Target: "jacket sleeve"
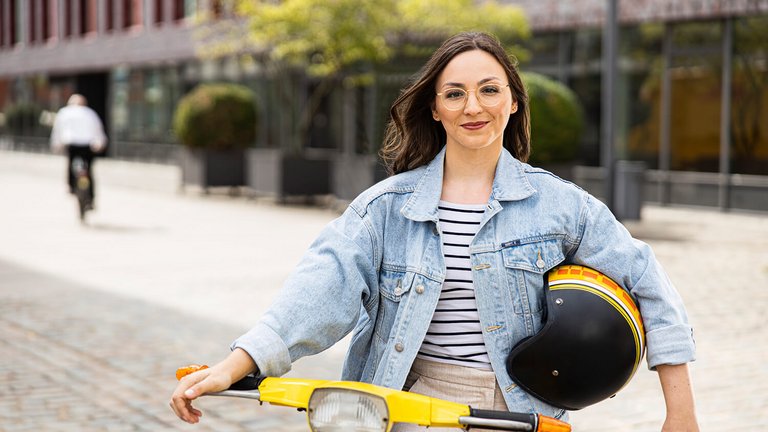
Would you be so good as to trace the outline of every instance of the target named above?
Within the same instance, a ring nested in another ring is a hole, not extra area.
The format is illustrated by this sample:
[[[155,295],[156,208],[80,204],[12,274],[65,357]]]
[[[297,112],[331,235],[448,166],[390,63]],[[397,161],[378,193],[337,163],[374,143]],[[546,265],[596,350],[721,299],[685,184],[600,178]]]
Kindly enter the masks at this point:
[[[647,356],[648,367],[652,369],[661,364],[681,364],[695,360],[695,346],[692,327],[689,325],[687,315],[682,299],[655,256],[649,245],[632,237],[626,229],[613,215],[605,205],[590,195],[586,194],[579,221],[580,241],[573,258],[574,263],[591,267],[604,273],[628,290],[636,300],[641,313],[646,334]]]
[[[233,342],[231,349],[242,348],[250,355],[258,366],[260,376],[279,376],[289,372],[292,362],[302,357],[318,353],[333,345],[353,329],[357,321],[362,305],[366,304],[377,281],[377,267],[374,261],[372,234],[366,221],[349,208],[343,215],[329,224],[312,244],[286,282],[278,297],[254,328]]]

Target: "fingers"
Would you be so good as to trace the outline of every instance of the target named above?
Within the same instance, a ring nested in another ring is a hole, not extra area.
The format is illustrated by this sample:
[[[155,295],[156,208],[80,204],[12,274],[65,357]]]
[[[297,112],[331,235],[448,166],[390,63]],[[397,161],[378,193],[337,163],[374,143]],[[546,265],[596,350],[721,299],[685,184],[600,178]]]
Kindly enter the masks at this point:
[[[193,424],[198,423],[202,414],[202,412],[194,408],[189,400],[178,401],[175,397],[169,404],[171,408],[178,417],[182,420],[188,423]]]
[[[208,371],[203,370],[184,377],[177,386],[171,398],[170,406],[176,415],[182,420],[191,424],[198,423],[202,415],[201,411],[194,408],[191,401],[204,393],[205,385],[198,384],[204,381],[209,375]]]
[[[225,373],[214,367],[200,370],[184,377],[180,380],[172,396],[170,406],[179,418],[189,423],[198,423],[203,413],[192,406],[192,401],[198,397],[207,393],[215,392],[227,389],[231,384],[231,378]]]

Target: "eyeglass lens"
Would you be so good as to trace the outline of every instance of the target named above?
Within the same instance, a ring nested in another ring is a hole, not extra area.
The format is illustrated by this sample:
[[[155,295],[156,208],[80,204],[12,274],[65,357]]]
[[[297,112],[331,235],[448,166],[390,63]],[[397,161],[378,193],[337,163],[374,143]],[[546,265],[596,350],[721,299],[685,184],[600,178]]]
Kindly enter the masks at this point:
[[[489,107],[497,105],[502,99],[503,86],[496,84],[486,84],[475,89],[475,93],[479,103],[484,106]],[[468,99],[468,92],[460,88],[452,88],[438,94],[446,108],[450,110],[457,110],[464,107]]]

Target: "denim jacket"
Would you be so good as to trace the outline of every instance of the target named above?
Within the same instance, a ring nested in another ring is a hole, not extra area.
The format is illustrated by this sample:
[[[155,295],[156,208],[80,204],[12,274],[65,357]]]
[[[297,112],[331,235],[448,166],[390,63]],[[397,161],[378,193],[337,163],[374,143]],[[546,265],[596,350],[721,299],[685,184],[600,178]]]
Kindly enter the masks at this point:
[[[257,364],[261,375],[278,376],[288,372],[293,360],[322,351],[354,331],[341,378],[401,389],[423,340],[441,292],[445,272],[437,210],[441,194],[445,148],[427,165],[383,180],[358,196],[340,217],[329,224],[315,240],[285,284],[275,302],[254,328],[231,344],[247,351]],[[498,161],[492,191],[481,225],[469,248],[479,315],[490,360],[509,409],[560,417],[565,413],[533,397],[514,384],[506,371],[505,360],[512,346],[541,330],[544,299],[544,273],[561,263],[581,264],[600,270],[629,290],[638,302],[646,330],[648,367],[693,361],[695,346],[681,299],[647,245],[633,238],[602,203],[576,186],[541,169],[519,162],[504,149]]]

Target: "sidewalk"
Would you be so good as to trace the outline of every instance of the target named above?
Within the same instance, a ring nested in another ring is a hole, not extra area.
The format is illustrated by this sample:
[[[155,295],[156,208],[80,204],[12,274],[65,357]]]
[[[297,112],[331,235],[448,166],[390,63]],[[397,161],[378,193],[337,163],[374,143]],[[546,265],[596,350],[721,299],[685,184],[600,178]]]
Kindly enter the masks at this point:
[[[0,431],[45,430],[236,430],[304,431],[303,417],[290,410],[212,398],[199,402],[206,414],[202,424],[190,428],[175,419],[167,406],[176,366],[192,362],[213,363],[226,354],[229,342],[250,327],[275,295],[281,283],[320,229],[338,213],[328,209],[281,206],[247,198],[179,193],[179,173],[175,167],[105,160],[97,160],[97,207],[87,227],[79,224],[74,200],[64,192],[64,157],[0,152],[0,356],[5,360],[0,367]],[[762,319],[768,299],[768,215],[724,214],[715,211],[645,207],[642,222],[627,224],[635,236],[650,243],[686,301],[698,345],[698,361],[691,365],[703,431],[768,430],[768,344]],[[576,431],[659,431],[665,408],[655,373],[642,369],[628,387],[612,399],[571,415]],[[337,378],[345,348],[343,342],[322,355],[298,361],[292,376]]]

